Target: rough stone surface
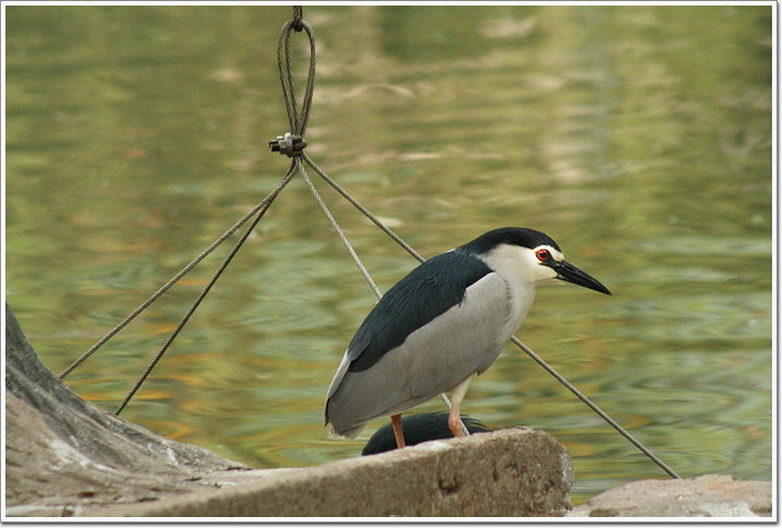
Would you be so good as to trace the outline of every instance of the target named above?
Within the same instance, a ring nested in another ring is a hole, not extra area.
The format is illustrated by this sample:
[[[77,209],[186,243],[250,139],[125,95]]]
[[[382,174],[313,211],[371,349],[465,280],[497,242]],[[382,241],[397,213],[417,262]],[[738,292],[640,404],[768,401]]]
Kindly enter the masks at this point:
[[[772,516],[772,488],[770,482],[754,481],[739,481],[728,475],[711,475],[675,480],[646,480],[626,484],[600,494],[572,510],[568,515],[574,517],[747,517]]]
[[[100,516],[209,517],[244,517],[307,516],[330,517],[352,516],[371,517],[400,516],[561,516],[570,506],[568,498],[572,475],[569,458],[564,448],[545,433],[520,427],[466,438],[423,443],[417,446],[373,456],[347,459],[315,467],[303,468],[268,477],[236,488],[196,493],[148,504],[113,508],[94,512]]]
[[[410,448],[369,457],[359,457],[305,469],[253,470],[197,447],[165,439],[100,409],[78,397],[44,367],[23,334],[9,308],[6,321],[6,516],[197,516],[201,517],[352,516],[539,516],[562,515],[568,508],[572,472],[567,451],[544,432],[518,428],[446,441],[429,442]]]

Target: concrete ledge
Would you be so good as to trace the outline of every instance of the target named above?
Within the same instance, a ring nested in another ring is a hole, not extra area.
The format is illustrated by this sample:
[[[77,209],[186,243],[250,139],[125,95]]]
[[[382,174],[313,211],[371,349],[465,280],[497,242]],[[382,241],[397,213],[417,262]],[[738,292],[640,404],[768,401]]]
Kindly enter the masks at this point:
[[[268,475],[254,482],[231,488],[205,492],[201,491],[155,502],[93,510],[90,515],[100,516],[207,517],[272,517],[281,516],[304,517],[311,516],[326,517],[349,516],[372,517],[399,516],[541,516],[563,515],[570,507],[569,491],[572,480],[572,471],[567,451],[546,433],[521,427],[488,434],[475,435],[469,438],[429,442],[417,446],[373,456],[343,460],[316,467],[296,469]]]

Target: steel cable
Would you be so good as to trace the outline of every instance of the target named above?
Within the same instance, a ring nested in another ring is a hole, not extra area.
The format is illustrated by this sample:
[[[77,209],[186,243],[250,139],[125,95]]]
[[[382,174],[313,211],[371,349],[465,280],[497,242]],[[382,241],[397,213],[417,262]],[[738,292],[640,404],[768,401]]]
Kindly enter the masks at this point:
[[[286,175],[268,195],[204,250],[178,272],[106,334],[73,362],[59,375],[60,379],[64,378],[80,365],[101,347],[124,328],[196,266],[206,257],[261,210],[266,208],[287,183]]]
[[[270,199],[262,209],[258,211],[254,219],[239,239],[187,311],[178,324],[155,355],[144,371],[115,412],[117,416],[125,407],[141,386],[184,327],[190,319],[193,314],[236,255],[279,193],[292,179],[300,163],[293,162],[290,169],[281,182],[272,194]]]

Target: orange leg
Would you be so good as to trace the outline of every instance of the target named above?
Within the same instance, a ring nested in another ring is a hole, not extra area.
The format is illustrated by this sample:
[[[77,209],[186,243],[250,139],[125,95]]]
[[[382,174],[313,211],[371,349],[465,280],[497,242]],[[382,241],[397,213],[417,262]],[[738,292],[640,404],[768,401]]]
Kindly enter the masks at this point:
[[[402,427],[401,418],[401,414],[396,414],[390,416],[391,421],[395,439],[397,444],[397,448],[405,448],[405,442]]]
[[[461,437],[465,436],[464,427],[463,423],[460,416],[460,409],[458,404],[452,404],[449,415],[448,422],[448,426],[454,437]]]
[[[448,426],[454,437],[462,437],[469,434],[461,419],[460,410],[460,405],[467,391],[471,378],[468,378],[453,389],[451,393],[451,403],[448,421]]]

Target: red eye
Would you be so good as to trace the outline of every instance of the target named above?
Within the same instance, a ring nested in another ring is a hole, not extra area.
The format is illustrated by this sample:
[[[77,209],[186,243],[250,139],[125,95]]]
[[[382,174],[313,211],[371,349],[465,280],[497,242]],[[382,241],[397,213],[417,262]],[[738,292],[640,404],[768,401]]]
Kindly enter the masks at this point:
[[[548,249],[541,248],[536,251],[535,254],[537,258],[540,262],[546,262],[550,260],[552,258],[550,253]]]

